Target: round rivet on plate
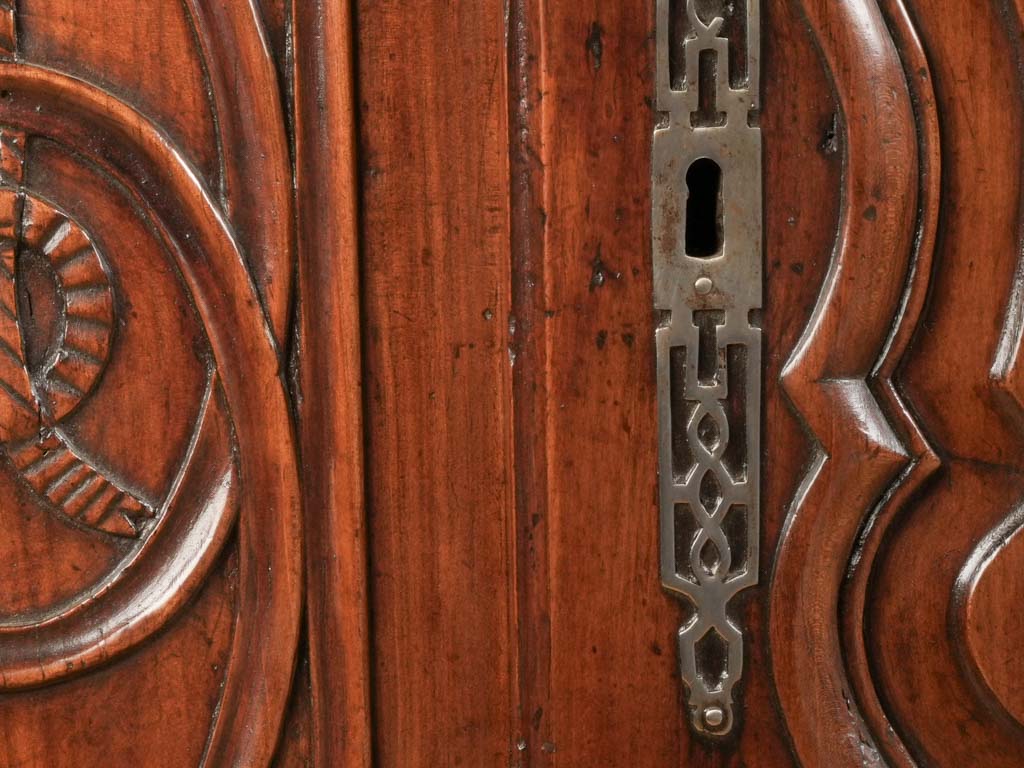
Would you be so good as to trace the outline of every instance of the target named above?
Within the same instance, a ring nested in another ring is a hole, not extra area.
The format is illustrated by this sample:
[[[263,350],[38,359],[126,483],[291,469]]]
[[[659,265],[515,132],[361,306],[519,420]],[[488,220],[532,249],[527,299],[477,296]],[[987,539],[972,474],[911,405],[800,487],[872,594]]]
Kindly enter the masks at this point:
[[[701,276],[694,282],[694,287],[697,293],[701,295],[707,295],[713,289],[714,285],[711,279],[705,276]]]
[[[725,712],[720,706],[708,706],[704,711],[704,718],[705,722],[710,728],[719,728],[725,721]]]

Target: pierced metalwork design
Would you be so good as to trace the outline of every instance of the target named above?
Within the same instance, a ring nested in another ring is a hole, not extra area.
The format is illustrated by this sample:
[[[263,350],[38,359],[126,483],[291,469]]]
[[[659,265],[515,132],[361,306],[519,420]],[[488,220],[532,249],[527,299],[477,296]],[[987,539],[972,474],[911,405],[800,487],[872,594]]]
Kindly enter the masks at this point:
[[[681,676],[687,688],[691,724],[698,733],[719,737],[731,731],[735,722],[733,691],[743,672],[742,630],[728,614],[729,603],[738,592],[758,582],[761,343],[759,316],[762,300],[762,177],[761,138],[757,120],[759,81],[759,0],[657,0],[657,106],[663,117],[654,134],[652,168],[654,302],[661,319],[656,332],[658,390],[661,545],[661,571],[664,587],[690,601],[693,611],[678,632]]]

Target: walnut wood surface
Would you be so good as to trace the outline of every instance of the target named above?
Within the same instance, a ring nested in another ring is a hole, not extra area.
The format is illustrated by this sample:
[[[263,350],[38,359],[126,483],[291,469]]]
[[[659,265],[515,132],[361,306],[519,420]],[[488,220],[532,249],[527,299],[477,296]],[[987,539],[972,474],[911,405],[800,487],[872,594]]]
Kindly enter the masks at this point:
[[[688,725],[674,639],[686,610],[659,587],[655,380],[649,207],[655,24],[652,0],[481,0],[473,3],[286,0],[0,0],[0,659],[0,766],[452,768],[703,768],[1023,766],[1024,382],[1020,356],[1024,330],[1024,0],[762,0],[761,112],[765,172],[761,574],[731,608],[746,643],[735,727],[724,739],[697,738]],[[700,0],[705,13],[724,12],[724,0]]]
[[[515,749],[516,648],[512,410],[509,344],[510,303],[508,130],[504,59],[504,3],[487,0],[462,8],[436,3],[380,3],[370,0],[358,3],[360,130],[368,506],[370,510],[370,559],[375,758],[381,766],[505,765]]]
[[[306,515],[306,605],[311,731],[310,760],[316,765],[371,766],[368,593],[365,514],[358,241],[358,217],[356,137],[351,20],[346,3],[308,2],[294,9],[292,33],[297,52],[293,80],[299,259],[298,267],[299,375],[295,383],[301,450]]]

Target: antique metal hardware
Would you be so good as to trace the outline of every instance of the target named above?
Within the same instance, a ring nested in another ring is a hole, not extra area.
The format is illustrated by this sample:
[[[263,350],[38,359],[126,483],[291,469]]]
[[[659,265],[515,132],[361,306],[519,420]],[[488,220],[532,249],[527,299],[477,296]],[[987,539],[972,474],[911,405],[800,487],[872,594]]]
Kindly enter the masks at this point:
[[[762,170],[760,129],[757,124],[759,81],[759,0],[749,0],[744,4],[715,0],[657,0],[657,107],[663,118],[654,132],[652,167],[652,204],[654,300],[660,319],[656,332],[658,396],[661,575],[665,588],[687,600],[692,609],[679,631],[680,671],[687,689],[691,723],[696,731],[712,736],[726,735],[735,725],[734,690],[743,670],[743,631],[729,614],[729,603],[738,592],[756,583],[758,571],[762,265]]]

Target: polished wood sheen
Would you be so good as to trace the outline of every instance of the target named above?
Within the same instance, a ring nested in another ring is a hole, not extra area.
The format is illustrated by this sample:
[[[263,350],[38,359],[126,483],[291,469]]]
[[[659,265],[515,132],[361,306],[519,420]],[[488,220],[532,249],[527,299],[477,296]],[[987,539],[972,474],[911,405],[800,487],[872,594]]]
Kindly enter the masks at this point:
[[[761,0],[760,109],[764,181],[762,350],[759,581],[728,604],[745,646],[730,732],[717,738],[693,732],[677,656],[677,631],[693,610],[660,587],[651,194],[652,133],[665,119],[656,106],[654,0],[480,0],[470,3],[345,0],[0,0],[0,765],[21,768],[549,768],[1024,767],[1024,365],[1024,0]],[[698,0],[702,22],[723,15],[722,35],[735,35],[749,3]]]

